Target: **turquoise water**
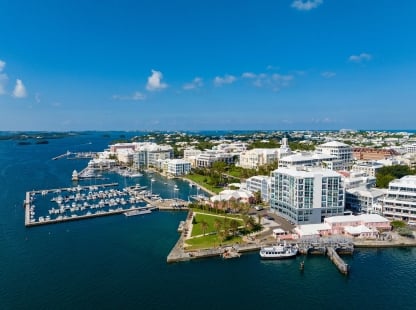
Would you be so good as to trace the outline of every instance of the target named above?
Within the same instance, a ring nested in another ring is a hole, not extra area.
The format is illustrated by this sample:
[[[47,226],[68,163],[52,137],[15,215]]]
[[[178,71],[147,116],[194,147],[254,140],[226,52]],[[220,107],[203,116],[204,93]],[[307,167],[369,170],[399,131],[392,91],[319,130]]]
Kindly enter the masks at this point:
[[[351,266],[351,273],[348,277],[342,276],[328,259],[323,257],[306,257],[304,273],[298,270],[300,259],[284,261],[260,261],[256,253],[246,254],[235,260],[210,259],[174,264],[166,264],[166,257],[177,240],[176,230],[180,221],[187,216],[182,212],[157,212],[146,216],[126,217],[122,215],[29,228],[24,228],[24,215],[22,203],[27,190],[71,186],[71,174],[74,169],[80,170],[87,164],[86,160],[62,160],[52,161],[51,158],[67,151],[101,151],[113,138],[91,133],[90,135],[53,140],[47,145],[18,146],[15,141],[0,141],[0,309],[235,309],[305,309],[413,309],[416,277],[415,265],[416,249],[395,249],[357,250],[353,257],[345,258]],[[173,180],[167,181],[154,174],[153,190],[168,199],[172,196]],[[180,198],[186,199],[192,190],[187,184],[178,181]],[[150,186],[149,175],[139,179],[140,184]],[[126,179],[110,176],[122,184]]]

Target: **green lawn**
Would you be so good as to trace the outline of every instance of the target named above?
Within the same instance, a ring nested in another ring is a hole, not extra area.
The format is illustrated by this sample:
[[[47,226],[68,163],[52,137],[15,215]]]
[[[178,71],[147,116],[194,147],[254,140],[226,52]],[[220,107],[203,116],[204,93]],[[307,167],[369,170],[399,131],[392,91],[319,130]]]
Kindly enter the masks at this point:
[[[242,238],[238,236],[234,237],[231,238],[225,241],[221,241],[219,237],[215,234],[211,235],[208,235],[201,237],[186,240],[186,244],[189,245],[185,248],[188,250],[193,250],[207,248],[211,248],[219,246],[230,245],[241,242]]]
[[[216,219],[218,219],[222,222],[224,222],[224,217],[222,217],[216,216],[212,214],[205,213],[203,214],[199,213],[195,215],[196,223],[197,224],[193,224],[193,226],[191,236],[195,236],[204,234],[202,227],[201,222],[204,221],[208,224],[205,233],[208,234],[212,232],[216,232],[216,229],[214,225]],[[233,217],[226,217],[228,222],[228,223],[232,220],[234,219],[238,221],[241,227],[242,224],[243,226],[243,221],[239,218],[237,216]]]
[[[224,189],[221,187],[215,187],[207,183],[208,181],[209,183],[210,178],[211,177],[197,174],[189,174],[185,176],[185,177],[200,185],[217,194]],[[205,179],[206,181],[206,182],[204,181]]]

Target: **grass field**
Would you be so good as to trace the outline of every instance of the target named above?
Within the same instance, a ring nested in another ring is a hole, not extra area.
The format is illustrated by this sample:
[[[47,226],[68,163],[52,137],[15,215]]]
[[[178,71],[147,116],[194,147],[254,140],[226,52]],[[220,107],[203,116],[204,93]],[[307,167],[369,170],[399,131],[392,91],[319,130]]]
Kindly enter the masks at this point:
[[[195,217],[197,223],[193,225],[191,236],[195,236],[204,234],[203,228],[201,222],[204,221],[207,223],[207,227],[205,231],[205,234],[210,234],[208,233],[216,232],[215,224],[214,224],[216,219],[219,219],[223,224],[225,220],[229,222],[228,223],[232,220],[237,220],[239,223],[239,225],[243,225],[243,221],[240,218],[236,217],[229,217],[227,216],[225,217],[221,215],[217,215],[205,213],[197,213]]]
[[[204,187],[210,191],[211,191],[217,194],[224,189],[221,187],[215,187],[209,184],[208,183],[210,179],[209,176],[205,176],[197,174],[189,174],[184,177],[188,179],[189,179],[203,187]]]
[[[225,240],[225,241],[220,239],[217,235],[218,234],[210,234],[212,235],[207,235],[200,237],[186,240],[186,244],[189,245],[185,248],[188,250],[194,250],[207,248],[211,248],[219,246],[230,245],[241,242],[242,238],[239,236],[232,237],[229,239]]]

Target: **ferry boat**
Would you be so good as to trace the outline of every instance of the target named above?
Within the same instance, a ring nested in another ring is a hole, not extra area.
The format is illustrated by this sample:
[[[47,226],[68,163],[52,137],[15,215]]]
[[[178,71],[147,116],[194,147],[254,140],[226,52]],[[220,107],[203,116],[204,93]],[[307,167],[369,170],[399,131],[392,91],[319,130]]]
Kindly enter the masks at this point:
[[[152,212],[151,210],[147,209],[142,210],[136,209],[137,210],[133,210],[125,212],[124,211],[124,215],[128,217],[130,216],[134,216],[139,215],[148,214]]]
[[[271,260],[276,259],[283,259],[294,258],[298,254],[298,250],[297,246],[291,245],[285,243],[283,244],[279,244],[274,246],[262,247],[259,253],[262,260],[263,259],[267,259]]]

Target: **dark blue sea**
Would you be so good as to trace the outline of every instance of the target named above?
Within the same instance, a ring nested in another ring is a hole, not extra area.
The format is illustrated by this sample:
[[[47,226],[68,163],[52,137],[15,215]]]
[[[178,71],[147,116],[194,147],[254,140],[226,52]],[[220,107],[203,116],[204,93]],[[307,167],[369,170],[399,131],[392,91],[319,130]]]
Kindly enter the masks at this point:
[[[118,133],[103,134],[90,132],[86,134],[49,140],[49,144],[18,145],[16,141],[0,141],[0,309],[236,309],[414,309],[416,284],[416,248],[393,249],[356,250],[354,256],[345,258],[352,268],[349,276],[342,276],[326,257],[309,257],[286,261],[260,261],[256,253],[246,254],[236,260],[208,259],[182,263],[166,264],[166,257],[178,238],[177,229],[179,222],[187,217],[185,212],[157,212],[144,216],[127,217],[120,215],[28,228],[24,227],[24,211],[22,204],[26,191],[33,190],[72,186],[71,175],[74,169],[80,170],[86,166],[88,160],[50,160],[55,156],[71,151],[100,151],[107,147],[109,142],[117,138]],[[192,190],[185,182],[164,179],[154,174],[153,191],[166,198],[172,197],[172,189],[176,182],[179,188],[179,198],[187,199]],[[150,185],[150,175],[146,175],[136,180],[142,185]],[[109,174],[109,179],[123,184],[131,181]],[[299,261],[305,259],[305,269],[302,274],[299,270]]]

